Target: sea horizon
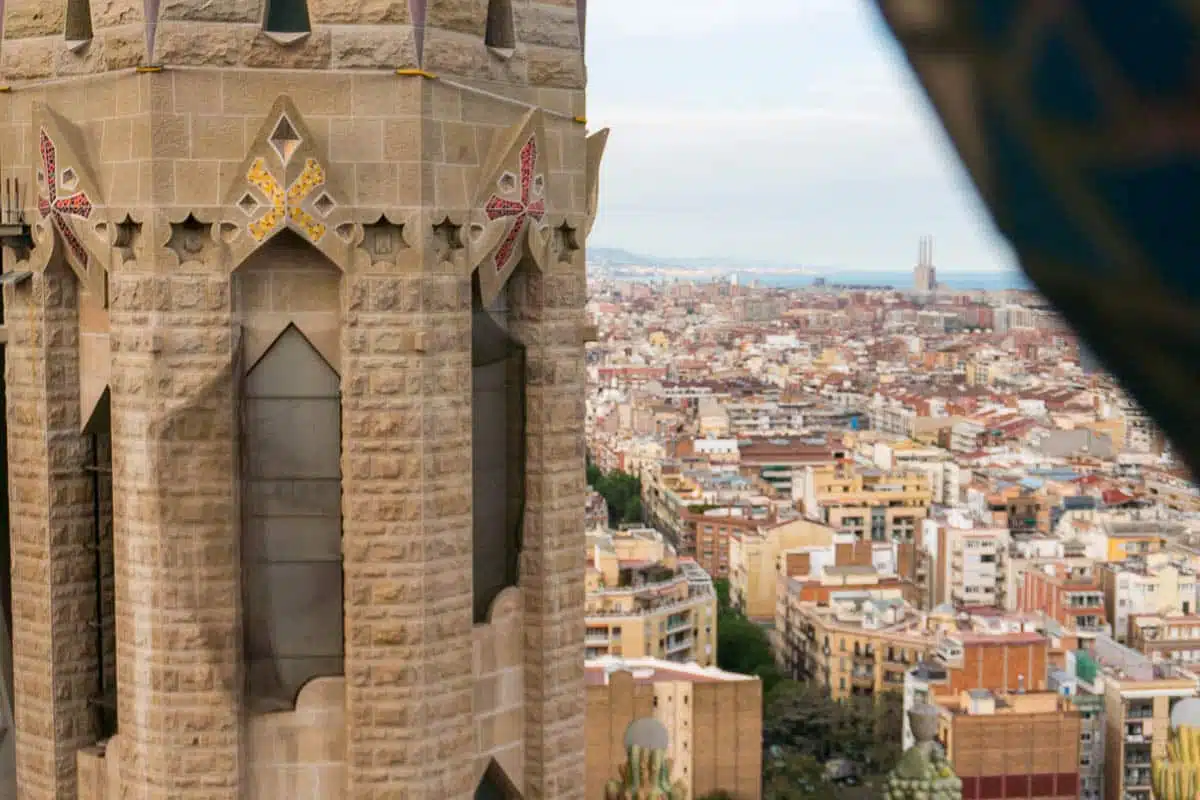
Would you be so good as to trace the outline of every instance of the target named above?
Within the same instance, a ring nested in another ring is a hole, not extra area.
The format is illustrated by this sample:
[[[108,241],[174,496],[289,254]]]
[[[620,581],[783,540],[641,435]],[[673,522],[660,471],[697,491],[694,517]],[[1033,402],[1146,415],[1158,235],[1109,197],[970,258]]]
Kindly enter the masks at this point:
[[[873,286],[891,286],[899,289],[910,288],[914,285],[912,272],[877,270],[840,270],[821,275],[765,274],[746,275],[746,279],[759,281],[760,285],[782,288],[795,288],[812,285],[818,278],[823,278],[827,284]],[[965,271],[959,272],[938,270],[937,283],[954,289],[965,290],[975,289],[995,291],[1010,290],[1029,290],[1035,287],[1021,271]]]
[[[765,270],[747,270],[697,271],[693,276],[673,270],[663,270],[659,275],[639,270],[630,274],[618,269],[608,277],[618,280],[652,283],[682,281],[701,283],[737,275],[740,282],[747,285],[756,281],[762,287],[795,289],[812,286],[816,280],[823,279],[827,285],[839,285],[904,288],[913,287],[913,276],[911,272],[890,270],[840,270],[827,273],[775,272]],[[1035,288],[1021,271],[939,271],[937,275],[938,283],[951,289],[996,291],[1011,290],[1031,290]]]

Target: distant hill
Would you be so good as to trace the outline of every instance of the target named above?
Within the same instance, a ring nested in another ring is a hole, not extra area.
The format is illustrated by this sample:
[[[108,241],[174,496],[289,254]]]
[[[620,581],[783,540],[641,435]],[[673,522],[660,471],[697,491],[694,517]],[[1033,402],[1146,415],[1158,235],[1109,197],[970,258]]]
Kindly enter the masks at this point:
[[[634,253],[621,248],[589,247],[587,255],[589,263],[606,266],[617,266],[663,267],[704,270],[725,268],[730,269],[741,267],[775,268],[786,266],[775,262],[738,258],[721,257],[687,258],[672,258]]]

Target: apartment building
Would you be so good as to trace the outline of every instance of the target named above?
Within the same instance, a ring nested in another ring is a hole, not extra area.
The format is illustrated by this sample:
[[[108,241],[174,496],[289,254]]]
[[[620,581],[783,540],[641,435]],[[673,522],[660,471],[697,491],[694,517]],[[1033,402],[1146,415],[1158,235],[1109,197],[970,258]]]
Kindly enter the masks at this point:
[[[781,554],[813,548],[826,549],[833,545],[834,531],[827,526],[805,519],[797,519],[775,526],[733,532],[729,539],[729,576],[731,603],[750,619],[758,621],[774,620],[778,579],[781,568]]]
[[[762,686],[759,678],[722,671],[716,668],[647,659],[622,659],[607,657],[585,661],[586,707],[586,798],[602,798],[606,781],[616,777],[627,756],[624,738],[630,725],[639,719],[656,718],[667,730],[672,780],[683,780],[690,800],[723,790],[736,800],[758,800],[761,796],[762,744]]]
[[[927,545],[937,553],[931,573],[933,578],[932,594],[934,603],[949,603],[955,606],[991,606],[1002,608],[1006,606],[1008,588],[1006,583],[1011,539],[1009,531],[1003,528],[957,528],[945,523],[934,527],[936,541]]]
[[[1170,662],[1195,668],[1200,666],[1200,615],[1158,614],[1141,614],[1130,616],[1128,646],[1147,656],[1155,664]]]
[[[1104,790],[1105,727],[1104,696],[1081,689],[1073,664],[1070,670],[1051,668],[1049,676],[1049,689],[1065,697],[1080,714],[1079,753],[1080,785],[1079,800],[1103,800]],[[1073,652],[1069,660],[1074,661]]]
[[[840,440],[833,436],[812,436],[808,437],[788,437],[750,438],[739,441],[740,473],[746,477],[761,480],[768,484],[782,497],[795,497],[795,475],[810,467],[830,467],[843,461],[847,455],[846,449]]]
[[[953,698],[965,691],[980,690],[1009,694],[1046,690],[1050,640],[1035,630],[1032,622],[1024,617],[994,613],[956,611],[948,606],[941,606],[926,615],[925,631],[933,642],[932,655],[906,672],[903,692],[905,711],[920,703],[929,703],[938,698]],[[903,739],[905,748],[914,743],[907,718],[903,722]]]
[[[1169,665],[1157,665],[1144,655],[1118,643],[1110,637],[1103,636],[1096,639],[1090,652],[1075,654],[1076,673],[1083,688],[1104,697],[1105,715],[1104,798],[1123,800],[1151,800],[1151,758],[1165,755],[1169,734],[1169,713],[1177,701],[1197,695],[1197,683],[1194,676]]]
[[[782,592],[772,637],[777,661],[784,673],[797,680],[811,680],[826,688],[834,699],[903,691],[906,670],[927,657],[933,646],[933,639],[927,635],[920,617],[899,595],[899,590],[893,588],[861,589],[847,586],[847,591],[833,592],[827,602],[800,601],[795,591]]]
[[[919,472],[927,475],[933,503],[948,506],[957,505],[961,499],[962,485],[959,468],[951,453],[942,448],[920,444],[910,439],[902,439],[898,441],[873,441],[869,443],[869,456],[875,465],[881,469],[902,472]]]
[[[694,506],[681,512],[680,519],[685,541],[695,542],[691,553],[698,563],[715,578],[729,578],[731,540],[735,535],[756,533],[761,526],[772,524],[776,519],[766,498],[758,498],[756,503],[753,498],[743,504],[710,508],[702,506]]]
[[[955,773],[963,782],[962,797],[966,800],[981,798],[1037,798],[1041,800],[1076,800],[1080,795],[1080,742],[1081,714],[1067,699],[1053,692],[1015,693],[1000,694],[984,689],[974,689],[936,700],[939,711],[939,735]]]
[[[679,472],[677,465],[672,465],[671,470],[660,469],[652,470],[642,475],[642,494],[643,510],[647,524],[663,532],[667,539],[680,553],[689,554],[695,551],[694,532],[686,528],[683,522],[683,516],[688,507],[704,503],[704,495],[698,483],[692,478]]]
[[[617,532],[601,532],[588,535],[589,551],[586,576],[586,653],[589,658],[606,656],[662,658],[674,662],[696,662],[703,666],[716,664],[717,624],[717,600],[711,577],[692,560],[678,558],[659,533],[651,529],[635,529]]]
[[[1102,553],[1095,553],[1093,548],[1089,548],[1089,554],[1111,563],[1121,562],[1130,557],[1145,557],[1162,552],[1171,537],[1183,533],[1185,528],[1182,524],[1150,519],[1120,519],[1103,517],[1098,520],[1098,524],[1091,537],[1101,544]]]
[[[928,476],[919,472],[890,472],[874,469],[860,469],[848,464],[834,467],[812,468],[805,471],[802,506],[807,516],[860,540],[918,543],[921,523],[928,515],[932,499]]]
[[[1128,642],[1131,635],[1130,621],[1140,615],[1165,614],[1177,614],[1186,617],[1197,611],[1197,573],[1185,559],[1172,557],[1165,553],[1157,553],[1146,557],[1130,556],[1122,561],[1103,565],[1100,570],[1107,616],[1113,623],[1113,636],[1120,642]]]
[[[1028,568],[1020,578],[1018,610],[1043,613],[1063,627],[1082,636],[1092,636],[1111,631],[1106,615],[1103,587],[1096,567],[1088,561],[1061,559],[1040,561]]]

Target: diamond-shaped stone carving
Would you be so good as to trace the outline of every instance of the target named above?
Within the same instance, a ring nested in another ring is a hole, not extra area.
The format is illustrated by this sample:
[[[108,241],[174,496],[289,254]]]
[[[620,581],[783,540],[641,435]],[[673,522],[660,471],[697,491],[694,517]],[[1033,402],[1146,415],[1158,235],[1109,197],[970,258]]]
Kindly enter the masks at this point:
[[[249,217],[253,217],[261,204],[249,191],[241,197],[237,204],[240,209]]]
[[[270,144],[285,165],[289,163],[290,159],[300,147],[302,139],[291,122],[286,115],[281,115],[279,120],[268,140]]]
[[[328,194],[323,192],[314,202],[314,207],[319,214],[323,217],[327,217],[336,207],[336,203]]]

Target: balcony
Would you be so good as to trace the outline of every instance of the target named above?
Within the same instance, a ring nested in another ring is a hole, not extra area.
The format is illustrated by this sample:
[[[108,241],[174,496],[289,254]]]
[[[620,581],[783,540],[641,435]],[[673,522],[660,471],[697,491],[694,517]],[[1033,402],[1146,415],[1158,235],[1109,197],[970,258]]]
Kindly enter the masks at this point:
[[[592,647],[607,647],[610,642],[609,636],[605,634],[587,634],[585,637],[585,645]]]
[[[1126,788],[1134,788],[1147,787],[1151,785],[1151,770],[1147,769],[1127,769],[1124,776]]]
[[[665,650],[668,655],[676,654],[691,649],[694,644],[694,639],[690,636],[681,636],[674,639],[668,639],[666,645]]]

